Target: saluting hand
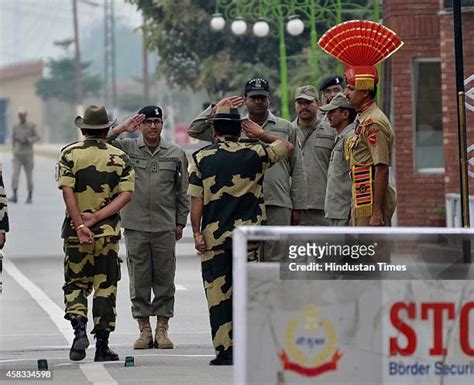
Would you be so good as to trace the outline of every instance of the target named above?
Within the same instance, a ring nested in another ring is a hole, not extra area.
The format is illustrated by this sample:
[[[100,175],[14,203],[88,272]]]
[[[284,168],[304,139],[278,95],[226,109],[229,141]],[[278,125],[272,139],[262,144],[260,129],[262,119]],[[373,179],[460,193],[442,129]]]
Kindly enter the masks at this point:
[[[262,127],[256,123],[249,119],[245,119],[247,120],[242,121],[242,128],[248,138],[254,139],[258,139],[259,137],[263,131]]]
[[[146,116],[143,114],[135,114],[127,119],[116,127],[121,132],[127,131],[128,132],[134,132],[138,130],[141,123],[145,120]]]
[[[222,107],[237,108],[241,107],[244,103],[244,99],[242,97],[238,96],[232,96],[224,98],[217,103],[215,108],[218,107]]]

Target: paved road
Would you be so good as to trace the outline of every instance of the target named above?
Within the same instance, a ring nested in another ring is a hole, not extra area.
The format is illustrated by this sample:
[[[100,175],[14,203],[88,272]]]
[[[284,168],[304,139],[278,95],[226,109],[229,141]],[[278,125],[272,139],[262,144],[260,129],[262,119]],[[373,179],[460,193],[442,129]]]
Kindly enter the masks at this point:
[[[194,253],[190,228],[185,228],[185,237],[177,247],[177,288],[175,317],[170,324],[170,334],[176,345],[174,350],[153,350],[135,351],[130,347],[137,335],[136,323],[131,317],[128,293],[128,280],[126,266],[122,268],[122,280],[119,285],[117,330],[111,335],[111,347],[119,353],[122,362],[99,364],[93,363],[94,347],[88,348],[86,360],[76,364],[68,360],[68,352],[73,333],[69,323],[63,319],[62,280],[62,246],[59,232],[64,212],[64,205],[54,180],[54,159],[37,156],[34,176],[35,184],[34,205],[26,205],[25,179],[23,174],[20,181],[19,204],[9,204],[11,228],[4,251],[3,293],[0,298],[0,385],[6,384],[33,383],[22,381],[5,381],[4,371],[8,369],[36,370],[38,358],[47,359],[55,379],[45,383],[69,384],[232,384],[232,367],[217,368],[208,366],[208,361],[213,357],[206,303],[200,277],[199,261]],[[11,192],[10,186],[11,170],[11,153],[5,152],[0,154],[7,194]],[[135,367],[124,367],[123,357],[131,355],[135,358]],[[120,253],[124,254],[123,244]]]

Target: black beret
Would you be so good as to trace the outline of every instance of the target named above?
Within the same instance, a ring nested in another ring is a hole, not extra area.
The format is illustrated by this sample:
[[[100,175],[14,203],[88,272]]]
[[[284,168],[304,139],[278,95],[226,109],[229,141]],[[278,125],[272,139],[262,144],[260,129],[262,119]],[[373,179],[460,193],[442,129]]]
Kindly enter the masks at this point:
[[[147,117],[145,118],[157,117],[162,119],[163,117],[163,115],[161,107],[157,106],[149,105],[151,106],[146,106],[142,108],[138,111],[138,114],[143,114]]]
[[[322,80],[319,85],[319,91],[323,91],[327,88],[335,85],[339,85],[343,86],[344,79],[340,76],[336,75],[331,75]]]

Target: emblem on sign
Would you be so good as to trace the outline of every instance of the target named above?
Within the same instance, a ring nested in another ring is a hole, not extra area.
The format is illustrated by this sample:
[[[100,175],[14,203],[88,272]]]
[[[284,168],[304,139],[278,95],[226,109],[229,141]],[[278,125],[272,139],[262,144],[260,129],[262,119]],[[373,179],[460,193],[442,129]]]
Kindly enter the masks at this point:
[[[287,325],[285,333],[285,348],[280,351],[279,356],[285,371],[291,371],[306,377],[314,377],[328,372],[337,370],[337,365],[342,355],[336,347],[336,333],[334,325],[328,319],[321,319],[319,315],[319,310],[315,305],[310,305],[303,308],[303,317],[295,317],[291,319]]]

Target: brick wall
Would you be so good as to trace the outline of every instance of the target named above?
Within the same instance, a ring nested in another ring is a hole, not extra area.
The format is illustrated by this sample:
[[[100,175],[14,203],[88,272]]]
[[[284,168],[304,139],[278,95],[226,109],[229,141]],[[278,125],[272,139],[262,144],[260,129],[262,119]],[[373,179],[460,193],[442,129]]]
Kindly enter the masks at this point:
[[[385,0],[383,10],[383,23],[396,32],[405,44],[392,58],[392,96],[393,100],[392,123],[395,134],[395,159],[396,185],[398,197],[398,205],[397,210],[399,226],[433,226],[440,225],[443,217],[439,212],[439,208],[444,206],[444,174],[428,174],[416,172],[414,158],[413,98],[412,78],[413,74],[413,60],[417,58],[440,58],[440,45],[439,0],[423,0],[413,3],[409,0]]]

